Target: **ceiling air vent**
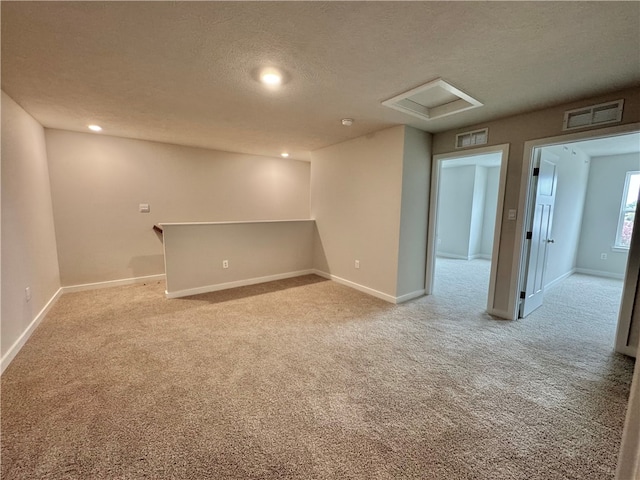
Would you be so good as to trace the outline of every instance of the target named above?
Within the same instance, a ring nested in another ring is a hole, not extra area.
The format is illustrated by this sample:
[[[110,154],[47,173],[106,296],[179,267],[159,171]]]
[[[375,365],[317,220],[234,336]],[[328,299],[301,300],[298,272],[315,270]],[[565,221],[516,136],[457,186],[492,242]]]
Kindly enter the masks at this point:
[[[482,106],[482,103],[441,79],[437,79],[418,87],[389,99],[382,102],[383,105],[400,111],[424,120],[432,120]]]
[[[622,118],[623,104],[623,99],[615,101],[604,103],[587,107],[566,111],[564,115],[563,130],[569,130],[612,123],[620,122]]]
[[[487,144],[488,140],[488,128],[467,132],[461,133],[456,135],[456,148],[462,148],[480,145]]]

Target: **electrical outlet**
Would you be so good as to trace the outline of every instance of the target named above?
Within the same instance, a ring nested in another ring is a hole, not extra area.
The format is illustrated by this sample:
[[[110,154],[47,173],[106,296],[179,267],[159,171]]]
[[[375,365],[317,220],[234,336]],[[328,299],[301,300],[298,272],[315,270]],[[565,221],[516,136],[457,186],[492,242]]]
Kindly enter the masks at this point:
[[[359,260],[355,260],[355,268],[358,269],[360,268],[360,264]]]
[[[28,303],[31,300],[32,296],[30,287],[26,287],[25,290],[25,298]]]
[[[229,267],[229,261],[227,260],[223,260],[222,265],[224,269],[230,268]]]
[[[601,253],[600,259],[603,260],[607,260],[607,253]]]

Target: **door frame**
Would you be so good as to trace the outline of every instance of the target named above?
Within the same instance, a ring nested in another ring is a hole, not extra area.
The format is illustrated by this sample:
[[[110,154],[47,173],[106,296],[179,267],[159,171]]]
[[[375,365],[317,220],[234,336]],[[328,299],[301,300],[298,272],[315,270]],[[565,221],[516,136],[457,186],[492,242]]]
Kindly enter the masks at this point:
[[[487,302],[487,313],[504,318],[504,313],[495,310],[494,306],[498,256],[500,249],[500,236],[502,228],[504,209],[505,189],[509,156],[509,143],[492,146],[470,149],[440,154],[433,156],[430,195],[427,240],[426,270],[425,277],[425,290],[427,295],[433,294],[436,250],[436,241],[435,237],[437,222],[439,181],[443,161],[494,153],[501,153],[501,162],[499,175],[498,198],[492,250],[491,269]]]
[[[578,132],[528,141],[524,142],[524,148],[518,206],[518,211],[524,213],[517,216],[515,229],[516,235],[512,262],[513,268],[511,274],[509,298],[509,309],[513,320],[517,319],[520,298],[521,282],[525,264],[526,246],[525,240],[527,227],[530,223],[533,211],[531,198],[533,178],[532,174],[535,161],[534,154],[536,149],[548,146],[558,145],[580,141],[640,132],[640,123],[632,123],[624,125]],[[637,279],[640,272],[640,262],[628,262],[625,277],[622,305],[633,305],[633,298],[629,298],[627,283],[628,279]],[[623,320],[619,316],[618,328]],[[623,353],[628,353],[619,349]]]
[[[623,290],[616,332],[616,351],[637,358],[635,349],[629,345],[629,336],[631,332],[631,325],[634,314],[634,305],[638,296],[638,283],[640,275],[640,221],[636,222],[634,220],[634,224],[628,256],[623,286]],[[636,218],[640,218],[640,204],[636,206]],[[640,344],[637,349],[640,351]]]

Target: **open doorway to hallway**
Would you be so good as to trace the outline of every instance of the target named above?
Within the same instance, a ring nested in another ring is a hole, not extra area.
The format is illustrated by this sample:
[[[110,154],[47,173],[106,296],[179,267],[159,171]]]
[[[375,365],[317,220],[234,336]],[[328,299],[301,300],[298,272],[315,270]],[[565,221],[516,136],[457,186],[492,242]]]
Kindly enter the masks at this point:
[[[523,300],[518,316],[536,319],[542,315],[551,315],[559,322],[566,322],[584,330],[585,339],[598,339],[608,345],[614,345],[631,238],[640,185],[640,133],[628,134],[539,147],[533,151],[539,165],[532,195],[534,208],[527,238],[527,267],[523,273]],[[544,185],[551,186],[548,190],[550,201],[541,200],[540,192]],[[552,166],[544,174],[543,162]],[[544,214],[545,205],[550,207],[548,213]]]
[[[494,253],[494,239],[496,235],[496,220],[500,197],[501,168],[504,154],[498,151],[486,153],[441,159],[438,164],[437,193],[435,211],[435,228],[434,269],[432,294],[460,300],[468,303],[470,308],[477,311],[485,311],[490,288],[492,258]]]

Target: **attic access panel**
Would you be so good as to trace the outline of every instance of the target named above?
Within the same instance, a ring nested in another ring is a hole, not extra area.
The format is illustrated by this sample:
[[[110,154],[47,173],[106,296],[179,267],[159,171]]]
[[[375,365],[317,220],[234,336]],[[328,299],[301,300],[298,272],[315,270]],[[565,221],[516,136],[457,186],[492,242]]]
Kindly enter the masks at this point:
[[[389,99],[382,102],[383,105],[389,107],[425,120],[431,120],[454,114],[482,106],[482,103],[441,79],[437,79]]]

